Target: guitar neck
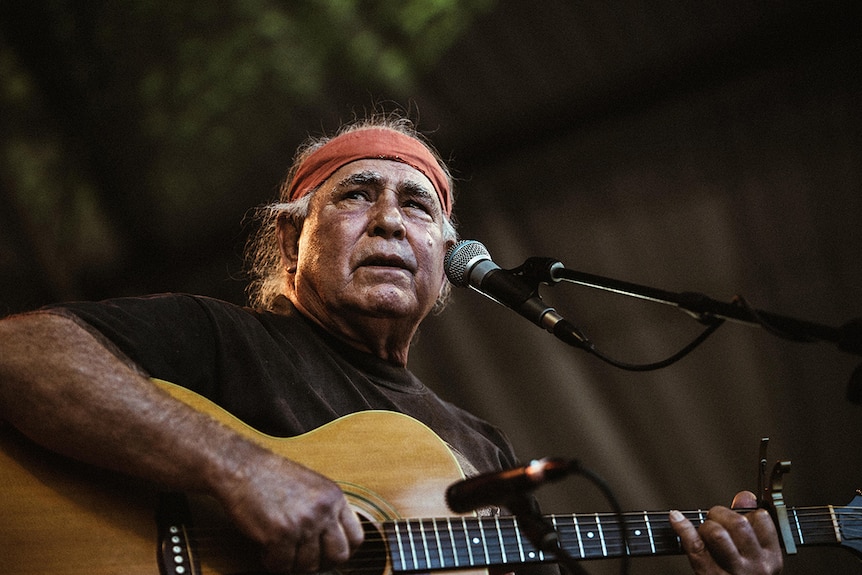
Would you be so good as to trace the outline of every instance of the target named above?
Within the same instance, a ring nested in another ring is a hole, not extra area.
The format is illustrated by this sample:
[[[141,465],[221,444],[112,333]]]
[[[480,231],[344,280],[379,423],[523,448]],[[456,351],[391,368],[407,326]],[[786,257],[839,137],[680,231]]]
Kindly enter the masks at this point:
[[[536,548],[523,533],[516,517],[448,517],[432,519],[416,519],[388,522],[383,525],[393,571],[409,572],[549,562],[555,561],[555,557]],[[561,547],[573,558],[582,560],[621,557],[626,554],[620,521],[617,515],[610,513],[551,515],[544,517],[556,529]],[[859,522],[857,507],[788,508],[792,532],[796,545],[834,545],[842,543],[848,521]],[[671,527],[667,512],[632,512],[624,514],[628,556],[674,555],[683,553],[679,540]],[[682,513],[697,526],[705,520],[707,511],[699,510]]]

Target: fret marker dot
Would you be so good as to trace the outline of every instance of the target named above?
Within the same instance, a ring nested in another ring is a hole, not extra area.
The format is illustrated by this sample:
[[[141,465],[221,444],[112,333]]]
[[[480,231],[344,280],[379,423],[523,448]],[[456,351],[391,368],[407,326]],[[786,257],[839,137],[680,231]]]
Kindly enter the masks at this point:
[[[480,539],[478,537],[474,537],[472,540],[472,541],[474,544],[478,544],[480,543]]]
[[[636,536],[640,536],[642,532],[638,529],[639,530],[635,530],[634,533]]]
[[[529,552],[528,555],[529,558],[535,558],[536,556],[535,552]]]
[[[590,538],[593,538],[595,536],[593,532],[588,532],[587,536]]]

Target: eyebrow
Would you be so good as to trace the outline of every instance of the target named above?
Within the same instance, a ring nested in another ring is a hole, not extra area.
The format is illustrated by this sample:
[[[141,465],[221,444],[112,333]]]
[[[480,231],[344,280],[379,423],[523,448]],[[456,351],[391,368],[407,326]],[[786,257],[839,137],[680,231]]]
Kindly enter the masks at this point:
[[[378,187],[382,187],[385,182],[385,178],[378,172],[371,170],[365,170],[347,176],[336,183],[336,188],[343,188],[352,185],[369,185]],[[414,180],[407,180],[400,183],[397,188],[399,192],[410,196],[419,199],[427,200],[433,203],[433,199],[437,197],[436,194],[429,190],[428,186]]]

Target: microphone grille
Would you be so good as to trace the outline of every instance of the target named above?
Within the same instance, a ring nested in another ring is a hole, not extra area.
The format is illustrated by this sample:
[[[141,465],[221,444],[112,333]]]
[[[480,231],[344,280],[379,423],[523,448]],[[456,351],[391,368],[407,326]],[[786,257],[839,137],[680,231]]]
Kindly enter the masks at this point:
[[[485,246],[481,243],[475,240],[463,240],[450,247],[447,251],[444,262],[444,267],[447,277],[451,283],[458,287],[466,287],[469,283],[467,275],[472,263],[477,259],[486,259],[490,260],[490,254]]]

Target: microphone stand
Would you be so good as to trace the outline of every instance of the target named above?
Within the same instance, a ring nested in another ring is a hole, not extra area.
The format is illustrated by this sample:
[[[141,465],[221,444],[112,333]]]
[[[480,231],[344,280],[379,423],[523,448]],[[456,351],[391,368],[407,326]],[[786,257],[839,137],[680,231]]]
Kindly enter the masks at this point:
[[[564,281],[678,307],[700,320],[711,318],[725,319],[753,326],[766,328],[781,337],[802,342],[824,341],[835,344],[842,351],[862,356],[862,319],[855,319],[837,328],[754,309],[739,303],[727,303],[714,300],[703,294],[692,292],[675,293],[622,281],[606,278],[561,267],[556,267],[550,272],[554,281]]]
[[[573,575],[588,575],[587,571],[572,557],[562,545],[555,529],[530,503],[527,497],[522,493],[509,500],[506,505],[518,521],[521,531],[536,548],[545,554],[555,557],[558,563]]]
[[[523,265],[511,271],[535,282],[537,290],[540,283],[551,285],[563,281],[677,307],[713,329],[726,320],[761,328],[781,338],[799,342],[813,342],[820,341],[834,344],[841,351],[862,357],[862,318],[852,319],[838,328],[752,308],[739,296],[731,303],[717,301],[703,294],[694,292],[672,292],[568,269],[560,261],[550,258],[533,257],[527,259]],[[581,332],[558,316],[547,318],[548,330],[567,343],[591,351],[590,343]],[[847,392],[848,401],[862,405],[862,363],[851,374]]]

